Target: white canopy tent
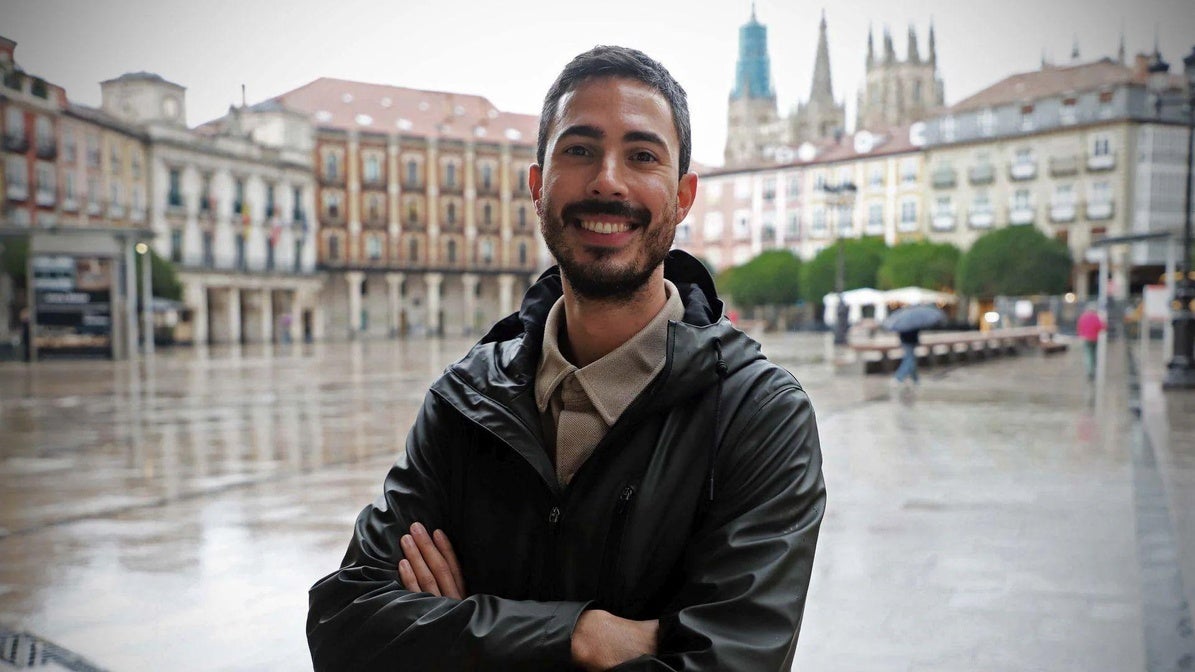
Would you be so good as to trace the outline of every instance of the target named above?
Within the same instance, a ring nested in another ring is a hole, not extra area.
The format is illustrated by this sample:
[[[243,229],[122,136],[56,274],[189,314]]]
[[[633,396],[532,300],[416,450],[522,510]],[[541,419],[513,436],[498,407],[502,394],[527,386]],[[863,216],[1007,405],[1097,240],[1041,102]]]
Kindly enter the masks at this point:
[[[888,316],[890,304],[908,305],[925,304],[952,304],[957,302],[957,297],[952,294],[916,287],[904,287],[886,291],[882,291],[871,288],[860,288],[844,292],[843,296],[848,309],[848,324],[854,324],[863,319],[864,310],[868,306],[873,306],[873,318],[880,323]],[[837,320],[838,293],[831,293],[823,296],[824,313],[823,318],[826,325],[835,325]]]

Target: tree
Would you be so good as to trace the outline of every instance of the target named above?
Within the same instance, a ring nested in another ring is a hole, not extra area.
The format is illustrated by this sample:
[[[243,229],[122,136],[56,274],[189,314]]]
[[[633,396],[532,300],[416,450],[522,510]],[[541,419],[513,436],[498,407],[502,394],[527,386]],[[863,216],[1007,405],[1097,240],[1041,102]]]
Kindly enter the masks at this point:
[[[859,239],[842,239],[844,266],[844,290],[876,286],[877,273],[884,260],[888,248],[881,237],[867,237]],[[812,303],[821,304],[825,295],[836,291],[837,255],[837,243],[828,246],[820,252],[811,260],[803,265],[801,277],[801,293],[806,300]]]
[[[15,284],[19,287],[23,287],[25,282],[29,245],[29,237],[6,237],[0,240],[0,273],[6,273],[13,277]]]
[[[889,289],[911,286],[922,287],[942,291],[952,290],[955,285],[955,277],[961,252],[956,246],[948,243],[934,243],[927,241],[919,241],[899,244],[889,249],[877,272],[878,288]]]
[[[734,303],[742,307],[790,305],[797,302],[800,297],[799,282],[802,264],[799,258],[789,250],[770,250],[762,253],[745,264],[723,272],[719,277],[719,285],[733,299]]]
[[[138,294],[142,291],[141,285],[142,279],[141,267],[146,257],[150,258],[151,267],[150,268],[153,296],[176,300],[181,300],[182,294],[182,288],[173,265],[168,261],[159,256],[151,247],[146,254],[138,254],[136,259]]]
[[[1061,294],[1069,289],[1073,261],[1066,243],[1049,238],[1033,226],[1011,226],[989,232],[978,239],[959,260],[957,275],[958,287],[962,294],[979,298],[990,298],[998,295],[1019,296],[1038,294]]]

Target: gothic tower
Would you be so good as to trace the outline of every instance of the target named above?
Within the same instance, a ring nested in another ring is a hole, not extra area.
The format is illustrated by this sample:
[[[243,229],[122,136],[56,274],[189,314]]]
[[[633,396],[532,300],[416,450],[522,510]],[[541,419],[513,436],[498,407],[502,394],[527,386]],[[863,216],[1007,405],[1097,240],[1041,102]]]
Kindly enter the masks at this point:
[[[824,10],[823,11],[819,27],[819,34],[813,78],[809,100],[805,103],[800,103],[790,118],[790,143],[794,145],[825,138],[831,138],[845,132],[845,109],[844,104],[834,99],[832,84],[828,48],[827,27]]]
[[[925,117],[935,109],[944,105],[944,89],[938,72],[934,27],[930,24],[926,57],[921,56],[914,27],[910,25],[905,60],[898,60],[891,35],[886,27],[883,36],[883,56],[877,58],[873,51],[872,33],[869,29],[865,80],[859,91],[858,100],[857,128],[875,130],[907,124]]]
[[[739,29],[739,54],[737,63],[735,85],[729,96],[727,138],[724,153],[725,166],[746,165],[763,161],[766,148],[777,144],[779,123],[776,98],[772,85],[767,44],[767,28],[757,21],[753,2],[749,21]]]

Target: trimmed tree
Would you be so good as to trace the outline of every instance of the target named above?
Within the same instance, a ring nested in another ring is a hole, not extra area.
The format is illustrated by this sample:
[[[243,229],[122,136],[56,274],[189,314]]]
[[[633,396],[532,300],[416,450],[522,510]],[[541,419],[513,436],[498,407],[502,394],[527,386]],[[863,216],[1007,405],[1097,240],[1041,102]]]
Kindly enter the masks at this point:
[[[150,270],[152,286],[152,292],[154,296],[174,300],[182,300],[182,288],[172,263],[159,256],[151,247],[145,255],[136,255],[136,265],[138,294],[142,291],[141,285],[142,279],[141,266],[144,262],[144,257],[149,257],[151,265]]]
[[[844,290],[866,287],[875,287],[877,279],[877,273],[883,262],[888,249],[881,237],[867,237],[859,239],[842,239],[844,266]],[[838,243],[832,243],[821,251],[811,260],[803,265],[801,276],[801,294],[809,303],[822,304],[824,296],[836,290],[837,248]]]
[[[802,265],[800,259],[789,250],[769,250],[762,253],[745,264],[722,273],[719,278],[719,285],[733,300],[736,305],[746,308],[761,306],[777,306],[795,304],[800,297],[799,282]]]
[[[958,287],[961,293],[978,298],[990,298],[998,295],[1017,296],[1064,293],[1069,290],[1073,263],[1069,249],[1065,243],[1048,237],[1033,226],[1010,226],[989,232],[978,239],[959,260],[957,275]]]
[[[935,243],[927,241],[918,241],[899,244],[889,249],[877,273],[878,288],[885,289],[914,286],[943,291],[952,290],[955,286],[955,278],[959,260],[962,254],[960,248],[948,243]]]

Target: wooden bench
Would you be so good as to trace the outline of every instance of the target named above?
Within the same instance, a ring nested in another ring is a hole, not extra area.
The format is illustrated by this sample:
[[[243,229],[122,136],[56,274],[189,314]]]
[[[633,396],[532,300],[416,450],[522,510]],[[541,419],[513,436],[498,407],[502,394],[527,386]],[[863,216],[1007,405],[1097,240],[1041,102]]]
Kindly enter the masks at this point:
[[[1000,356],[1017,354],[1022,348],[1040,348],[1043,353],[1057,352],[1059,347],[1065,351],[1066,344],[1053,341],[1054,327],[1015,327],[988,331],[948,332],[922,332],[916,351],[919,365],[930,366],[964,362],[981,361]],[[903,350],[896,335],[887,335],[876,338],[851,342],[847,345],[862,360],[864,373],[887,373],[896,369],[903,355]]]

